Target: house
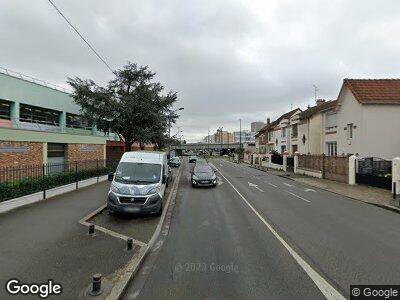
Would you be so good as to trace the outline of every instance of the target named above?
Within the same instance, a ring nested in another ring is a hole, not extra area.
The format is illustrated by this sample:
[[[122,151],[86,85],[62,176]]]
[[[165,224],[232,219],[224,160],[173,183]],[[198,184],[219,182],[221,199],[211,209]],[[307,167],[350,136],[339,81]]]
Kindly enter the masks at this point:
[[[256,137],[256,150],[258,144],[258,153],[265,154],[260,151],[267,153],[272,151],[276,151],[282,154],[286,152],[293,155],[293,148],[296,152],[297,142],[298,144],[296,133],[297,125],[295,125],[293,129],[291,122],[290,124],[291,119],[294,125],[298,122],[298,117],[301,112],[300,108],[297,108],[282,115],[276,120],[271,123],[268,117],[267,123],[261,130],[257,132]],[[293,137],[293,130],[295,129],[295,134]]]
[[[336,109],[337,117],[337,150],[338,154],[358,154],[361,158],[366,157],[377,157],[387,159],[391,159],[400,155],[400,79],[344,79],[339,95]]]
[[[336,128],[336,112],[334,111],[337,101],[327,101],[322,99],[318,99],[315,106],[309,107],[299,115],[299,119],[297,131],[298,131],[297,150],[300,154],[306,154],[321,155],[319,154],[333,155],[337,155],[336,146],[337,141]]]

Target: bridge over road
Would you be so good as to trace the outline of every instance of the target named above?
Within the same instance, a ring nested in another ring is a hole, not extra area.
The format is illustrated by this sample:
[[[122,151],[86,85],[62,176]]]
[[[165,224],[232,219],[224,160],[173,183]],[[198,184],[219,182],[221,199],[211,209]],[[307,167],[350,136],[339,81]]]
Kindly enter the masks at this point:
[[[222,148],[223,152],[228,150],[233,151],[236,149],[240,148],[240,144],[238,143],[228,143],[230,144],[224,143],[222,144],[218,143],[214,144],[210,143],[211,144],[205,143],[190,143],[186,144],[176,145],[171,146],[172,151],[173,150],[198,151],[202,150],[205,151],[209,150],[212,151],[220,151]],[[243,148],[243,143],[242,146]]]

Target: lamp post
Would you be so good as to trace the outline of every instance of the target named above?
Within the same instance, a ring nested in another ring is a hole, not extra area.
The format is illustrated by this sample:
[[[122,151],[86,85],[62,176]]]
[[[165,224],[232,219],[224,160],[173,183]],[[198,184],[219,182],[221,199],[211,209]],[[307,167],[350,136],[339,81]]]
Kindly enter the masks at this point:
[[[181,107],[177,109],[170,112],[170,114],[168,116],[168,129],[169,143],[168,156],[170,159],[171,149],[171,137],[170,133],[171,127],[171,118],[174,112],[176,112],[184,109],[184,107]]]
[[[239,135],[239,155],[238,162],[240,162],[241,153],[242,149],[242,143],[241,139],[242,135],[241,124],[241,119],[239,119],[240,126]]]
[[[220,139],[221,151],[220,152],[222,157],[222,151],[223,137],[223,129],[222,125],[219,129],[220,133]]]

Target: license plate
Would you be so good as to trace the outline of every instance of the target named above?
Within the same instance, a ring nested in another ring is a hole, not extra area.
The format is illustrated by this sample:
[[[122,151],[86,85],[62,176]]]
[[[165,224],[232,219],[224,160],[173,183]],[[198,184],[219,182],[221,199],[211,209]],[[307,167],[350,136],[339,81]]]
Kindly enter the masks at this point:
[[[137,207],[127,207],[126,210],[128,212],[133,212],[131,213],[135,212],[138,212],[139,210],[139,208]]]

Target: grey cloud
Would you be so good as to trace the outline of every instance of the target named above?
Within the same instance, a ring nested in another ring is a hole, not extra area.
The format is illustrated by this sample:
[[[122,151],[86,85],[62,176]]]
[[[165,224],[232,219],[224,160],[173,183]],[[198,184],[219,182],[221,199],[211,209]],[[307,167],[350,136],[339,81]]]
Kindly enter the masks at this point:
[[[154,0],[126,1],[61,1],[54,1],[115,69],[120,67],[128,60],[147,66],[158,73],[158,78],[167,88],[179,91],[180,105],[185,107],[177,126],[182,126],[186,139],[195,140],[207,134],[208,126],[214,131],[219,125],[230,130],[238,130],[238,118],[243,119],[243,127],[248,128],[251,121],[273,118],[293,107],[304,108],[313,102],[313,83],[320,87],[319,97],[332,99],[337,96],[343,77],[399,77],[396,61],[400,47],[400,43],[396,37],[400,29],[400,3],[396,1],[355,0],[314,1],[258,0],[158,1]],[[0,3],[0,36],[2,43],[0,49],[1,65],[56,83],[65,85],[66,76],[76,76],[92,78],[99,83],[104,83],[112,76],[109,72],[76,36],[46,0],[40,1],[6,0]]]

